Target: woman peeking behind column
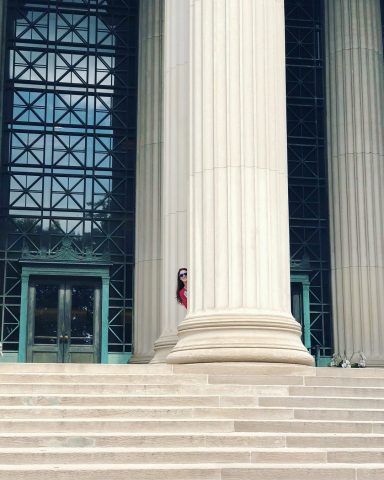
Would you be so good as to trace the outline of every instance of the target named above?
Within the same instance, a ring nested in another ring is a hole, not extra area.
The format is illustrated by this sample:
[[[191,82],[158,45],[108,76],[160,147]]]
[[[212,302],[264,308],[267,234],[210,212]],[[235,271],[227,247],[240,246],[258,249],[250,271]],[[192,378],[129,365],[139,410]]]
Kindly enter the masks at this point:
[[[187,285],[188,281],[187,276],[187,269],[183,267],[179,269],[177,277],[177,292],[176,299],[177,297],[177,302],[187,308]]]

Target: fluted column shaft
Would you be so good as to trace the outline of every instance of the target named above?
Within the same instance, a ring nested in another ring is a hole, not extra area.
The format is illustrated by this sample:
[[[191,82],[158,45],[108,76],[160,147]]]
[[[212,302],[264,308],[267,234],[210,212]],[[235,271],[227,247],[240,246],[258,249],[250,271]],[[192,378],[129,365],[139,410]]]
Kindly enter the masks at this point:
[[[165,0],[164,31],[164,129],[162,193],[162,250],[163,266],[161,292],[161,335],[155,343],[155,355],[152,362],[165,362],[167,356],[176,343],[177,339],[177,325],[185,318],[186,311],[184,307],[179,305],[176,300],[177,274],[179,268],[188,266],[187,257],[187,239],[188,165],[188,126],[189,122],[188,97],[189,21],[189,0]]]
[[[384,88],[383,53],[380,8],[380,0],[327,0],[326,5],[326,59],[327,75],[326,79],[329,177],[331,256],[332,264],[332,291],[335,352],[350,355],[361,350],[366,354],[371,365],[384,365],[384,324],[383,320],[384,304],[384,267],[383,263],[384,247]]]
[[[163,0],[141,0],[139,18],[139,83],[138,106],[138,144],[136,178],[136,227],[135,250],[136,261],[135,266],[135,302],[134,355],[131,361],[139,363],[148,362],[154,355],[153,345],[160,332],[161,248],[161,173],[162,151],[162,56]]]
[[[190,106],[191,110],[190,187],[190,239],[189,314],[179,327],[179,341],[167,360],[174,363],[240,361],[284,362],[312,364],[312,358],[301,343],[299,325],[290,314],[290,294],[286,134],[284,0],[191,0]]]

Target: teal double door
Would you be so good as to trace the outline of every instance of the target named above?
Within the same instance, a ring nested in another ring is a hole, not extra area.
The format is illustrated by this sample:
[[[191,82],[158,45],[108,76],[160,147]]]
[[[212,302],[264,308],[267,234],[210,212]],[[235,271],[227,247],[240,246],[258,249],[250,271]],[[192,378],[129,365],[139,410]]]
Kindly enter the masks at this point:
[[[54,277],[41,277],[35,276],[30,278],[28,292],[28,321],[27,344],[27,362],[50,363],[98,363],[100,359],[101,288],[101,282],[98,278]]]

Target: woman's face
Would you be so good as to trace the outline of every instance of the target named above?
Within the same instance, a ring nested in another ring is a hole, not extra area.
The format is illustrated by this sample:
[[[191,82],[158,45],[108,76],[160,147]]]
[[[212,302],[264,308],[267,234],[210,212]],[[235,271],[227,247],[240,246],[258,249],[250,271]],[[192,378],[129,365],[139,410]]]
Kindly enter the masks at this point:
[[[186,288],[187,285],[187,270],[184,270],[184,269],[179,272],[179,277],[183,283]]]

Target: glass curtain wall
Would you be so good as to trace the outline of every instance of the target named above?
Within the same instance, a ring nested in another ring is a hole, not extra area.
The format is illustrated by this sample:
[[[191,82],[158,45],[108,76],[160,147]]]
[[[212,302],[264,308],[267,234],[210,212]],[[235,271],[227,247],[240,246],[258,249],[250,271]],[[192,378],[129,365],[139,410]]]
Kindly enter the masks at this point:
[[[1,340],[5,351],[16,351],[18,347],[21,284],[19,260],[23,252],[54,252],[60,249],[65,238],[77,252],[108,255],[112,264],[110,271],[109,352],[127,352],[131,350],[132,326],[132,289],[134,254],[135,153],[136,143],[137,57],[138,0],[8,0],[7,31],[1,178],[0,217],[0,250]]]

